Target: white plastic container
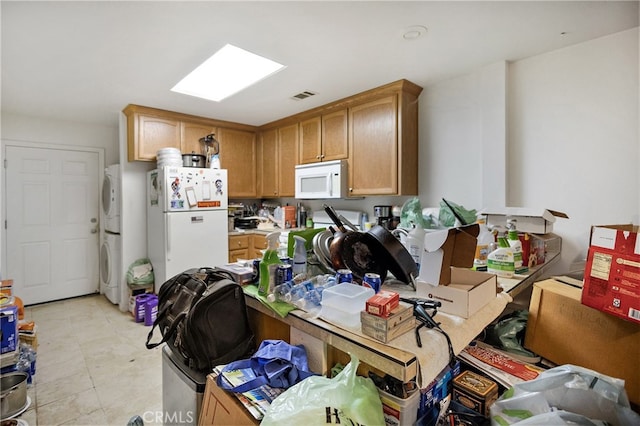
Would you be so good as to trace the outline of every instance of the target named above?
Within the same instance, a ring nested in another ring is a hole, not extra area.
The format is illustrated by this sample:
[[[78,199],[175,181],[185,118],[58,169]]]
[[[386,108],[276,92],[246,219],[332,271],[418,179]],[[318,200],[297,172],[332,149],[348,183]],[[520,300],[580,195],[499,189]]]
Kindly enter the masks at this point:
[[[383,412],[385,420],[385,425],[390,426],[410,426],[415,424],[417,420],[420,398],[420,391],[418,390],[405,399],[400,398],[393,395],[382,390],[378,389],[381,401],[383,405]]]
[[[342,283],[326,289],[322,292],[321,311],[320,316],[330,322],[350,328],[360,328],[360,312],[365,309],[366,304],[366,300],[375,294],[374,289],[350,283]]]

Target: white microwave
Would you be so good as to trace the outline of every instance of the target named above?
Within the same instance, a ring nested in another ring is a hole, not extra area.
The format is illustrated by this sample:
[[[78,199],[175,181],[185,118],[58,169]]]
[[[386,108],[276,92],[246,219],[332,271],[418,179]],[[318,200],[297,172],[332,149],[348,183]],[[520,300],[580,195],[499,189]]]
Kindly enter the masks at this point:
[[[299,165],[295,166],[295,199],[334,199],[347,197],[347,160],[335,160],[330,161]]]

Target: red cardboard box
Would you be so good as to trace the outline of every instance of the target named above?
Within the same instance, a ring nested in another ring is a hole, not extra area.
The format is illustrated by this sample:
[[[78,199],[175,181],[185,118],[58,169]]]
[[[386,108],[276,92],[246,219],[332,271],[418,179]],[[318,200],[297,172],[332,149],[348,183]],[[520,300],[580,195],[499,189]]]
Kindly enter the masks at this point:
[[[376,316],[387,317],[399,304],[399,294],[392,291],[382,290],[369,298],[366,302],[366,312]]]
[[[632,225],[606,225],[592,227],[591,240],[585,271],[584,284],[581,299],[582,304],[635,323],[640,324],[640,239],[638,235],[640,227]]]

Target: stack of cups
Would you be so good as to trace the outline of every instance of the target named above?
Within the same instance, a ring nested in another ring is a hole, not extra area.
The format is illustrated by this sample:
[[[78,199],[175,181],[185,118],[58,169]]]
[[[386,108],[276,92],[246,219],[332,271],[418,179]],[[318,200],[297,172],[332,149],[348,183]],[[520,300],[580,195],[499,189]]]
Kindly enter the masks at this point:
[[[182,162],[182,158],[181,151],[176,148],[169,148],[163,148],[157,151],[157,167],[161,168],[165,166],[181,167],[183,163]]]

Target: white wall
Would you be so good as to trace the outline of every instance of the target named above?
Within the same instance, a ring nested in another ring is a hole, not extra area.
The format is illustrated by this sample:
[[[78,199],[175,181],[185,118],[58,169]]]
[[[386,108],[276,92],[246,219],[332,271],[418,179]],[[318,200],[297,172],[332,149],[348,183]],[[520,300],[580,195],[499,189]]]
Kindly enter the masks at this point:
[[[638,28],[512,63],[509,68],[509,141],[507,199],[508,205],[555,209],[568,213],[570,220],[557,220],[554,230],[564,238],[559,272],[575,269],[586,256],[591,224],[640,223],[640,178],[639,171],[640,146],[638,129],[639,105]]]

